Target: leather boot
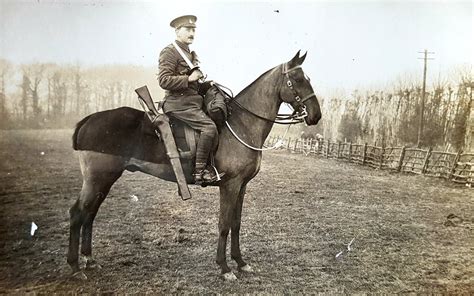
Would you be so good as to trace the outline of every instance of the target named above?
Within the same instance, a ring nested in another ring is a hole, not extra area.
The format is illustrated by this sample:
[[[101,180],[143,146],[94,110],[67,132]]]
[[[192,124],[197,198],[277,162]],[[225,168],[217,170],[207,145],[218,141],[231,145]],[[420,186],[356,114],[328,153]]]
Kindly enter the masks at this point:
[[[197,163],[196,166],[193,176],[194,176],[195,184],[204,186],[212,184],[218,181],[225,174],[223,173],[217,175],[214,169],[213,168],[202,163]]]
[[[214,183],[224,174],[219,174],[219,178],[216,173],[213,167],[207,165],[208,158],[214,144],[214,137],[209,135],[205,133],[202,133],[199,140],[196,150],[196,161],[195,170],[193,175],[195,180],[195,184],[203,185],[203,186]]]

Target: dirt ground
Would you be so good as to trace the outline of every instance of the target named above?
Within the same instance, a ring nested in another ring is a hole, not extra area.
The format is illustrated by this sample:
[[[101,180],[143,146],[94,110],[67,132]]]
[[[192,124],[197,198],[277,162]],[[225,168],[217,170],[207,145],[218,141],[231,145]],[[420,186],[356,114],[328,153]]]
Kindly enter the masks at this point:
[[[87,271],[88,280],[73,279],[66,261],[69,219],[68,210],[80,192],[81,180],[77,157],[71,147],[71,130],[30,131],[0,131],[0,294],[48,293],[220,293],[278,294],[301,293],[474,293],[474,195],[472,190],[440,179],[376,170],[340,161],[293,154],[284,151],[264,152],[261,173],[249,184],[244,204],[241,240],[243,255],[256,271],[252,274],[236,273],[238,281],[224,282],[215,263],[217,236],[218,188],[192,187],[193,199],[183,202],[177,195],[176,185],[139,173],[126,173],[114,186],[101,208],[94,224],[93,253],[103,268]],[[34,236],[30,235],[32,221],[38,226]],[[231,261],[230,266],[235,270],[237,265]]]

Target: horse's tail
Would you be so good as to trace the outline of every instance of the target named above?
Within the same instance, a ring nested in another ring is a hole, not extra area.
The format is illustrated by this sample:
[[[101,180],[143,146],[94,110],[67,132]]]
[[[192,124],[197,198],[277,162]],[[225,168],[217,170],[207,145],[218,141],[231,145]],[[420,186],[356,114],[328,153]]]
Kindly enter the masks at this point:
[[[78,150],[77,139],[79,131],[84,124],[88,121],[92,114],[88,116],[87,116],[77,123],[72,137],[72,146],[74,150]]]

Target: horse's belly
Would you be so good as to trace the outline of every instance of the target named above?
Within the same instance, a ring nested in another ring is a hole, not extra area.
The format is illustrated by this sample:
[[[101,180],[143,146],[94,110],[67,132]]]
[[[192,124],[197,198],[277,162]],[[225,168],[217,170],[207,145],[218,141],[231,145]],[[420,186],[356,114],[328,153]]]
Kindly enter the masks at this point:
[[[176,178],[172,166],[169,164],[159,164],[145,161],[133,158],[130,158],[126,163],[126,169],[133,172],[138,171],[157,177],[164,180],[169,181],[176,182]],[[191,184],[193,180],[192,175],[192,168],[188,162],[182,162],[182,166],[184,174],[188,183]]]

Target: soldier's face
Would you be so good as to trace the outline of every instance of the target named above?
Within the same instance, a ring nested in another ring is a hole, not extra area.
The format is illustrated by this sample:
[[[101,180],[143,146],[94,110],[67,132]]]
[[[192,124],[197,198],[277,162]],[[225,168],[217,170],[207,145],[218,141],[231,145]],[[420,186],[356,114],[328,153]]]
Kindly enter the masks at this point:
[[[193,43],[194,39],[195,32],[195,28],[191,27],[181,27],[177,29],[176,28],[176,32],[177,40],[184,43],[188,45]]]

